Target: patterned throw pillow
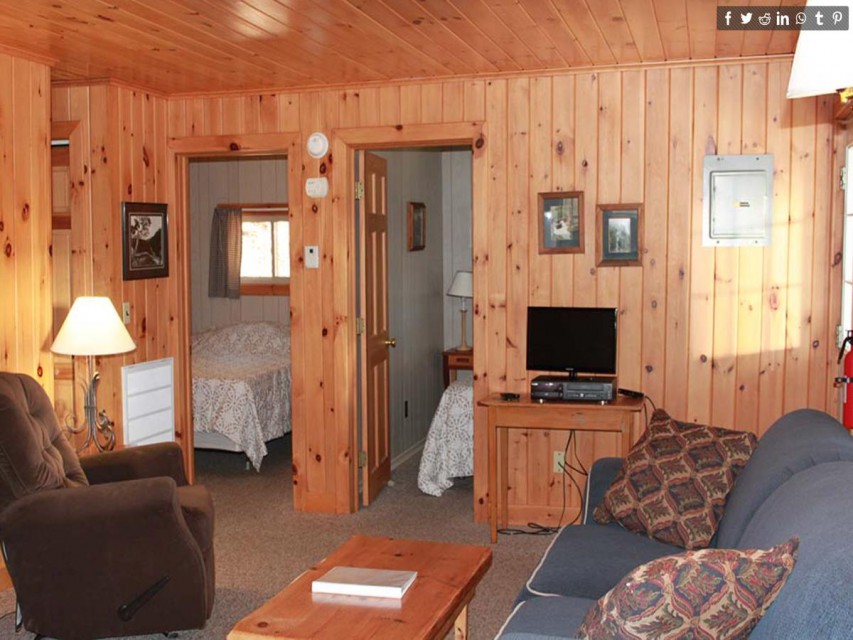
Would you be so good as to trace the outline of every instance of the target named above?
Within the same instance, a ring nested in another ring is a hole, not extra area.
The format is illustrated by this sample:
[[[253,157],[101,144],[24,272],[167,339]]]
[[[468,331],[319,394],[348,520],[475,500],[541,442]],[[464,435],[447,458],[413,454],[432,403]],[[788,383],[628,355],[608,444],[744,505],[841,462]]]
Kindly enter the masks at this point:
[[[791,572],[796,561],[799,539],[795,537],[769,550],[708,549],[688,552],[657,559],[634,569],[590,609],[577,633],[578,637],[587,640],[634,640],[638,638],[660,640],[681,640],[685,638],[713,638],[717,640],[738,640],[747,638],[777,596]]]
[[[594,520],[602,525],[616,520],[628,530],[671,544],[691,549],[708,547],[716,531],[729,493],[739,472],[747,462],[758,441],[753,433],[675,421],[661,408],[654,412],[648,429],[630,451],[615,479],[607,490],[603,501],[594,512]]]

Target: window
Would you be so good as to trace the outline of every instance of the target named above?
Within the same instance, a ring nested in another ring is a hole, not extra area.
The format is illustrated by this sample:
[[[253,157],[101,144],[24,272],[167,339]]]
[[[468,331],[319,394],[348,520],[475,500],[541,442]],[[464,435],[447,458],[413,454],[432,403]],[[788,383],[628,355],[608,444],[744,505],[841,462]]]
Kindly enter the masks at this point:
[[[290,262],[289,241],[289,220],[286,214],[263,212],[259,213],[244,211],[242,221],[241,295],[289,295]]]

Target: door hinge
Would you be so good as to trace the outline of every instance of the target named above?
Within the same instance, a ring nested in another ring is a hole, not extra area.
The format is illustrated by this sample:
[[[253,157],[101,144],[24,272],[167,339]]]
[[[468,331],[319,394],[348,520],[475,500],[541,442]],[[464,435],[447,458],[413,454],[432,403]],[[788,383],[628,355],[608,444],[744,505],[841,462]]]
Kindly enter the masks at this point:
[[[360,335],[364,334],[365,330],[365,319],[362,317],[356,317],[355,322],[356,335]]]
[[[362,200],[364,196],[364,183],[361,181],[357,181],[355,184],[355,200]]]
[[[846,191],[847,187],[847,166],[841,168],[840,182],[840,186],[841,190]]]
[[[367,464],[367,453],[364,451],[359,451],[358,454],[358,468],[364,468]]]

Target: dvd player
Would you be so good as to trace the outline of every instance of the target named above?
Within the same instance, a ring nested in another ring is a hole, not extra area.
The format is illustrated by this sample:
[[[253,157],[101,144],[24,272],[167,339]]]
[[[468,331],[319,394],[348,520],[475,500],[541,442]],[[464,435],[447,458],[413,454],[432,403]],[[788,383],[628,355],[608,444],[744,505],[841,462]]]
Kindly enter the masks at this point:
[[[613,398],[617,387],[615,377],[593,377],[583,378],[577,377],[541,375],[531,380],[531,399],[540,401],[551,400],[610,402]]]

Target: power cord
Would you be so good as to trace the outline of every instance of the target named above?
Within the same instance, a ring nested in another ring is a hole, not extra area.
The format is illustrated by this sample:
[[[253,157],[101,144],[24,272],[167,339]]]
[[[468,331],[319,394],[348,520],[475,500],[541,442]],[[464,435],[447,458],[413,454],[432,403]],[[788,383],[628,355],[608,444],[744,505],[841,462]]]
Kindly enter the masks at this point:
[[[569,526],[577,523],[584,511],[584,492],[570,471],[587,477],[588,473],[577,453],[577,444],[574,430],[570,430],[563,453],[564,461],[569,460],[568,452],[571,445],[573,455],[579,467],[575,467],[567,461],[560,465],[563,473],[562,492],[562,503],[560,517],[556,526],[547,526],[534,522],[529,522],[526,529],[520,528],[500,528],[497,532],[503,535],[552,535],[560,531],[565,514],[566,506],[566,494],[567,484],[566,477],[572,483],[578,494],[580,502],[580,508],[574,519],[565,526]]]

